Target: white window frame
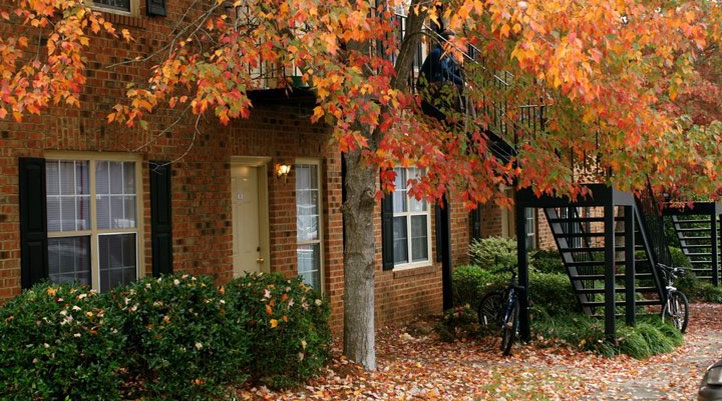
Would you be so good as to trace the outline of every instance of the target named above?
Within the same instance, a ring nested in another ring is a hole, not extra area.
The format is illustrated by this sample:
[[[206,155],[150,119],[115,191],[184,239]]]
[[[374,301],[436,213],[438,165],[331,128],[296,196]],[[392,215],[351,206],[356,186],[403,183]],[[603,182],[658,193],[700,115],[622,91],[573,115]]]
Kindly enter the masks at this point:
[[[90,229],[74,231],[48,231],[48,238],[90,237],[90,253],[91,289],[100,290],[100,268],[99,237],[105,235],[136,234],[136,280],[145,274],[144,252],[144,226],[143,221],[145,213],[143,207],[142,156],[138,155],[117,153],[65,152],[48,152],[45,156],[46,161],[87,161],[89,173],[90,214],[91,218]],[[97,201],[95,163],[103,161],[128,162],[135,162],[136,218],[135,228],[121,228],[97,229],[96,205]]]
[[[323,206],[323,196],[324,190],[322,178],[322,168],[320,159],[303,158],[299,158],[295,160],[294,168],[298,169],[298,166],[307,165],[315,166],[318,185],[318,202],[317,206],[318,210],[318,238],[314,240],[307,240],[301,241],[297,239],[297,246],[319,244],[319,284],[320,288],[316,288],[319,292],[324,293],[325,283],[325,264],[324,266],[325,253],[324,246],[325,238]],[[297,262],[296,270],[298,274],[298,250],[296,254]]]
[[[95,4],[94,0],[86,0],[86,3],[92,8],[97,11],[113,14],[125,15],[130,16],[139,16],[140,0],[130,0],[130,11],[127,11],[109,7],[101,3]]]
[[[414,199],[408,196],[407,187],[408,183],[404,182],[403,195],[399,190],[400,188],[396,187],[393,197],[402,196],[406,197],[407,203],[406,212],[393,212],[393,218],[404,216],[406,217],[407,251],[407,260],[411,260],[413,252],[412,244],[413,240],[411,233],[411,224],[412,216],[426,216],[427,240],[427,259],[418,261],[408,261],[405,263],[397,263],[394,257],[394,271],[398,271],[428,266],[432,265],[432,257],[433,251],[431,233],[431,209],[429,203],[425,200],[422,201],[426,208],[422,211],[409,212],[408,201]],[[407,179],[409,169],[416,168],[412,166],[408,167],[396,167],[407,171]],[[423,174],[423,169],[417,169]]]

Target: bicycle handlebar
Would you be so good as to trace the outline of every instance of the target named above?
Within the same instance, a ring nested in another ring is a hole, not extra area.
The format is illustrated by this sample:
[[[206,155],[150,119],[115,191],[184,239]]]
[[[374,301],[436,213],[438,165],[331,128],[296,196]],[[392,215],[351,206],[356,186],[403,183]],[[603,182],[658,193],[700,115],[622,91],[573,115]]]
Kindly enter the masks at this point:
[[[666,265],[662,263],[657,263],[657,266],[665,272],[668,272],[678,276],[682,274],[684,274],[685,270],[683,267],[673,267]]]

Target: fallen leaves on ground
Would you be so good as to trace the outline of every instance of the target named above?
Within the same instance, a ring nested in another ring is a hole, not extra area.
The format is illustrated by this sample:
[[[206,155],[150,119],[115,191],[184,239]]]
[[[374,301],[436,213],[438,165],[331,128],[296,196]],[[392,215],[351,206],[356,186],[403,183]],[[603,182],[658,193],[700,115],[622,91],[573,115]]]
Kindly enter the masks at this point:
[[[321,375],[299,390],[275,392],[265,387],[246,387],[237,392],[239,400],[346,400],[361,401],[384,400],[457,400],[462,401],[571,400],[695,400],[697,388],[705,367],[722,357],[722,305],[703,303],[692,304],[689,330],[685,338],[685,345],[668,354],[660,355],[642,361],[623,356],[608,358],[570,348],[558,347],[540,348],[534,345],[515,345],[512,356],[503,358],[498,349],[498,340],[486,339],[448,343],[441,342],[433,335],[418,334],[408,328],[386,328],[380,331],[377,342],[378,371],[366,373],[360,366],[347,360],[336,349],[334,358]]]

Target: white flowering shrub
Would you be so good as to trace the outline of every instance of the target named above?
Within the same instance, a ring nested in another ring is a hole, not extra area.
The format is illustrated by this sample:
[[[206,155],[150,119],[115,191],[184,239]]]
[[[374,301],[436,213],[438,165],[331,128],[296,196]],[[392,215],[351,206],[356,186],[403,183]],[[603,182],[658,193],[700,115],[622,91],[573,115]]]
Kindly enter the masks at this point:
[[[299,277],[289,279],[278,273],[249,274],[231,281],[222,291],[231,307],[245,311],[248,317],[246,327],[251,336],[252,347],[250,353],[253,380],[259,380],[275,388],[289,386],[305,380],[317,374],[328,359],[331,337],[328,321],[330,314],[329,303],[318,292],[305,285]]]
[[[246,315],[242,309],[229,308],[209,276],[198,277],[177,274],[153,278],[146,278],[116,289],[108,294],[110,305],[108,315],[127,337],[126,351],[131,359],[126,368],[130,376],[124,382],[129,385],[124,391],[126,399],[171,399],[175,401],[204,401],[225,396],[224,389],[228,384],[243,382],[247,376],[249,335],[246,329]]]
[[[84,287],[77,285],[41,283],[0,307],[0,400],[122,400],[120,369],[125,359],[125,336],[110,324],[100,296]]]

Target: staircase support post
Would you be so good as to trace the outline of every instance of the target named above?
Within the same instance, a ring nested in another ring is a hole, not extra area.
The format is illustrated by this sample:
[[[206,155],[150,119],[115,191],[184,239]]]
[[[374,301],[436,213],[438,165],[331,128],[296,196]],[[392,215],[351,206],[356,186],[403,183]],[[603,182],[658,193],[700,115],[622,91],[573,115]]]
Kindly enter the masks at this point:
[[[624,247],[625,257],[625,308],[626,324],[633,327],[636,323],[636,300],[635,296],[636,290],[635,285],[636,267],[634,254],[634,250],[636,242],[635,236],[634,211],[632,206],[624,206],[624,218],[625,242]]]
[[[605,305],[604,309],[605,313],[605,337],[610,341],[614,341],[615,337],[615,247],[614,206],[611,202],[604,206],[604,234],[605,242],[604,246],[605,276],[605,287],[604,299]]]
[[[526,245],[526,230],[525,208],[520,205],[519,198],[516,201],[516,231],[518,255],[518,284],[525,289],[519,293],[520,311],[520,319],[519,323],[520,337],[522,341],[527,342],[531,340],[530,329],[529,296],[528,293],[529,284],[528,263],[528,257]]]
[[[712,284],[715,286],[719,286],[719,259],[718,238],[717,215],[713,212],[710,217],[711,217],[711,236],[712,256],[711,260],[712,266]]]

